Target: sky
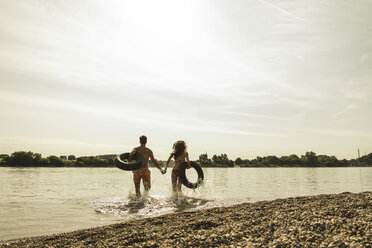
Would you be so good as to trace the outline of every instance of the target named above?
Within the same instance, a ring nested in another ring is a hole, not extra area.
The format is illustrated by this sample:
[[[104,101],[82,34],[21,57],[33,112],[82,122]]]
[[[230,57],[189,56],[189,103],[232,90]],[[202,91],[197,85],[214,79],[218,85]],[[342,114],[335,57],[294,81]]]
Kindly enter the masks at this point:
[[[372,14],[372,1],[322,0],[184,0],[135,1],[113,0],[30,0],[26,1],[0,0],[0,153],[10,154],[16,151],[32,151],[44,155],[84,155],[117,154],[129,151],[139,143],[138,137],[143,134],[148,136],[148,145],[158,160],[166,160],[175,140],[186,140],[191,160],[196,160],[200,154],[227,154],[230,159],[243,158],[252,159],[258,156],[304,154],[308,151],[349,159],[358,157],[357,148],[362,155],[372,152]]]

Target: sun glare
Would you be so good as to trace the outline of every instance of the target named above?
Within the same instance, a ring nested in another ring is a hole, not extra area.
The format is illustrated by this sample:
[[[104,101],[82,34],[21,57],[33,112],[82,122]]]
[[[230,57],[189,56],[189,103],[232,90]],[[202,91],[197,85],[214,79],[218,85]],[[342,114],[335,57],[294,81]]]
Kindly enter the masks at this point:
[[[137,84],[150,85],[154,87],[180,89],[186,82],[188,87],[196,86],[200,83],[189,74],[200,71],[200,66],[208,67],[210,57],[214,54],[208,50],[208,46],[203,48],[204,44],[209,43],[208,38],[203,36],[204,27],[201,13],[205,8],[203,3],[196,1],[155,1],[116,1],[102,10],[108,18],[97,18],[96,23],[90,26],[85,34],[84,48],[92,56],[98,57],[97,61],[104,61],[104,70],[107,70],[106,75],[111,75],[111,82],[123,83],[120,79],[134,78]],[[144,79],[144,74],[151,75],[150,79]],[[204,53],[204,59],[200,59]]]

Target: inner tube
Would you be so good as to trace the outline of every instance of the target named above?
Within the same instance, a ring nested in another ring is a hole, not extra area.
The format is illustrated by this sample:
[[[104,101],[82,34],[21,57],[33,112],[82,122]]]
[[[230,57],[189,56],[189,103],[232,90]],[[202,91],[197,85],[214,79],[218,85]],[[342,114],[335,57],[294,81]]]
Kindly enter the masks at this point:
[[[190,161],[190,165],[196,170],[198,174],[198,178],[197,182],[193,183],[192,183],[187,179],[186,174],[186,169],[188,165],[187,162],[183,162],[180,167],[180,172],[179,176],[182,183],[184,185],[189,188],[194,189],[199,187],[202,183],[204,179],[204,174],[202,169],[196,162]]]
[[[124,162],[124,160],[128,160],[130,153],[125,153],[118,155],[114,158],[114,165],[120,169],[128,171],[139,169],[142,165],[143,164],[143,160],[141,156],[138,156],[140,155],[136,153],[133,155],[132,162]]]

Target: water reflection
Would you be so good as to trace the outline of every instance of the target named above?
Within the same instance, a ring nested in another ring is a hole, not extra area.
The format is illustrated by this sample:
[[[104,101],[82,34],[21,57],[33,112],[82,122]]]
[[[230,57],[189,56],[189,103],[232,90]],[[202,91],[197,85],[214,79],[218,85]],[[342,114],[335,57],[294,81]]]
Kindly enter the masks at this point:
[[[8,168],[7,173],[10,174],[22,174],[26,176],[32,176],[36,174],[40,174],[40,169],[43,169],[39,167],[11,167],[13,168]]]
[[[314,170],[314,168],[304,168],[306,169],[305,176],[306,184],[303,185],[308,185],[309,189],[307,190],[311,191],[313,190],[316,191],[318,189],[317,184],[317,183],[319,179],[317,174],[318,170]],[[326,183],[328,182],[323,182]]]

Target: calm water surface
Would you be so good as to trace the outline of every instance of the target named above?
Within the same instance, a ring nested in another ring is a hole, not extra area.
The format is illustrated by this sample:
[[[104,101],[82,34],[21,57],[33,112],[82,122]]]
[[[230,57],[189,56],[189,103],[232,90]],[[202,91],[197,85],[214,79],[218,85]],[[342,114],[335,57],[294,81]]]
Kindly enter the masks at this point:
[[[201,189],[191,190],[183,187],[184,196],[177,198],[171,195],[170,169],[165,176],[156,169],[151,169],[152,181],[152,188],[148,197],[144,197],[139,200],[134,197],[134,188],[132,178],[132,173],[113,168],[0,168],[0,240],[4,241],[24,237],[43,235],[114,223],[135,218],[141,218],[159,215],[171,212],[219,206],[226,206],[239,203],[299,196],[334,193],[372,191],[372,168],[217,168],[204,168],[206,181]],[[191,181],[196,179],[196,172],[191,168],[187,174]]]

